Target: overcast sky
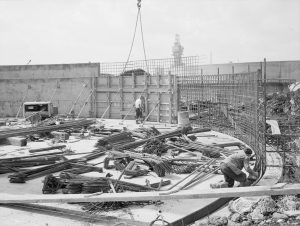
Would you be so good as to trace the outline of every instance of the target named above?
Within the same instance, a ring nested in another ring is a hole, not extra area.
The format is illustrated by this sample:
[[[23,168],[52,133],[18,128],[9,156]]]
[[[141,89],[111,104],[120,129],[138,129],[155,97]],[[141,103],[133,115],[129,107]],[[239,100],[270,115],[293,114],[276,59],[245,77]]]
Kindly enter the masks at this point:
[[[152,59],[168,58],[172,56],[172,48],[175,38],[175,34],[179,34],[181,42],[184,48],[184,56],[200,56],[203,64],[210,63],[210,54],[214,63],[242,62],[261,61],[265,56],[268,61],[289,60],[300,60],[300,0],[142,0],[142,20],[147,58]],[[31,64],[81,63],[92,62],[119,62],[126,61],[130,49],[137,12],[136,0],[0,0],[0,65],[24,65],[31,59]],[[135,44],[133,50],[131,60],[143,59],[143,53],[140,30],[138,30]]]

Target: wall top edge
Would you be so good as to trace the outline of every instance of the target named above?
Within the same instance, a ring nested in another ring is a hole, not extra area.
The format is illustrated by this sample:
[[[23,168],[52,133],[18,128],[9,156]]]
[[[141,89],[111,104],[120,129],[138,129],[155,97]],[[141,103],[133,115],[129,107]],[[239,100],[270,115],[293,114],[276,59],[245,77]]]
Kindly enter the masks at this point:
[[[53,69],[60,70],[64,70],[76,68],[93,67],[97,68],[98,67],[100,66],[100,63],[75,63],[73,64],[45,64],[27,65],[0,65],[0,71],[10,71],[29,70],[37,70],[42,69],[46,70]]]
[[[264,61],[255,61],[253,62],[235,62],[223,63],[213,64],[215,63],[211,64],[201,64],[198,66],[212,66],[223,65],[221,66],[228,65],[240,65],[255,64],[259,64],[263,62]],[[267,64],[278,63],[299,63],[300,65],[300,60],[287,60],[285,61],[266,61]]]

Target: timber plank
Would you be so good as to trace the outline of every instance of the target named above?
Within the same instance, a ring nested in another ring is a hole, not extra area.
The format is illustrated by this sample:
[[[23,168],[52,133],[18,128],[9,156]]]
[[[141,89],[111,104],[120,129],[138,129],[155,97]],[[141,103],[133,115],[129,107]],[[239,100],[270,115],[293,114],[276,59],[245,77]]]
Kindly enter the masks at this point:
[[[66,194],[44,195],[15,195],[0,193],[0,203],[57,203],[80,202],[99,202],[122,201],[164,200],[193,199],[221,198],[230,197],[256,196],[287,195],[291,195],[300,194],[300,183],[296,184],[289,184],[282,188],[272,189],[272,186],[258,186],[248,187],[226,188],[214,189],[184,190],[176,193],[168,194],[163,192],[143,192],[121,193],[104,193],[98,196],[86,197],[86,194]]]

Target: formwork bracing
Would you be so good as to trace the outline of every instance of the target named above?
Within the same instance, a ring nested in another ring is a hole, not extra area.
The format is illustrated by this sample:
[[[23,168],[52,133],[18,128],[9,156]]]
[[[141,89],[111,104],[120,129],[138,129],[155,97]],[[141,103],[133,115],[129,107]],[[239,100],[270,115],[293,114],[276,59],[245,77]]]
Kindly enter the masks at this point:
[[[100,117],[118,119],[122,118],[133,119],[135,114],[133,106],[135,100],[142,95],[145,99],[145,116],[149,116],[147,120],[161,122],[174,122],[178,107],[177,83],[176,76],[183,76],[193,73],[193,69],[198,66],[198,57],[183,57],[179,59],[174,58],[142,61],[134,61],[115,63],[100,63],[100,74],[97,79],[96,102],[97,116]]]
[[[178,90],[180,97],[180,109],[183,111],[189,111],[190,121],[194,126],[205,127],[210,127],[214,130],[228,134],[241,140],[251,147],[257,153],[257,165],[263,172],[265,165],[265,141],[264,137],[265,123],[265,109],[264,104],[265,91],[262,73],[262,69],[255,72],[224,74],[203,75],[200,66],[198,72],[193,75],[179,77],[179,86]]]

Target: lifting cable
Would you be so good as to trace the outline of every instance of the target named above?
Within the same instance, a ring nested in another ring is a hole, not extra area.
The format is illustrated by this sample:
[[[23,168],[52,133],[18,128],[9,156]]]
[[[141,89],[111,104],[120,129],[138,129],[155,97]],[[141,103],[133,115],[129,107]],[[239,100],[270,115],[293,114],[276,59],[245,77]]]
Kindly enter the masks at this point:
[[[143,31],[142,22],[141,11],[139,14],[140,20],[140,24],[141,34],[143,47],[144,57],[145,62],[147,70],[147,73],[149,73],[149,69],[147,60],[145,47],[144,38]]]
[[[137,0],[137,6],[138,10],[136,19],[134,31],[133,38],[131,44],[130,50],[126,61],[125,65],[121,74],[123,74],[125,71],[127,66],[130,59],[131,54],[135,39],[137,27],[138,25],[139,20],[140,22],[140,28],[142,40],[143,47],[144,59],[146,66],[147,73],[149,73],[149,70],[147,60],[145,46],[143,32],[142,22],[141,11],[141,0]]]
[[[144,59],[146,66],[146,73],[149,74],[149,69],[146,55],[146,51],[145,47],[143,31],[142,21],[141,10],[141,0],[137,0],[137,6],[138,10],[136,19],[135,26],[134,30],[133,37],[129,53],[125,64],[121,74],[123,74],[125,71],[130,59],[131,54],[135,39],[138,22],[140,22],[140,29],[142,41],[143,49]],[[123,121],[124,121],[135,106],[134,104],[129,110],[125,116],[122,120]],[[145,90],[139,95],[139,100],[145,92]]]

